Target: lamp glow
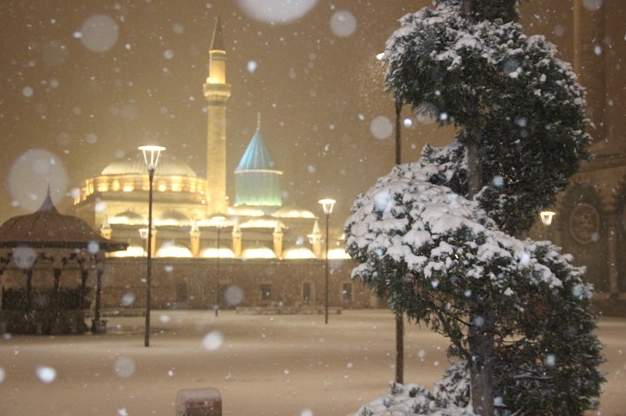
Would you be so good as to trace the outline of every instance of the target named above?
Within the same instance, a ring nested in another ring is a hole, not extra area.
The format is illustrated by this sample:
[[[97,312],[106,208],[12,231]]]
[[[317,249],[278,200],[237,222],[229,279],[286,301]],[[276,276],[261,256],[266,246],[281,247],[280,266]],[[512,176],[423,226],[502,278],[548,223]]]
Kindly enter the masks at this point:
[[[332,213],[333,209],[336,202],[334,199],[330,199],[326,198],[328,199],[322,199],[318,201],[322,206],[323,210],[323,212],[327,215],[333,214]]]
[[[147,167],[148,171],[155,170],[157,166],[161,152],[165,151],[165,147],[153,145],[144,145],[137,148],[143,152],[144,160]]]
[[[547,226],[551,225],[553,219],[556,214],[554,211],[545,210],[547,211],[541,211],[540,216],[541,220],[543,224]]]

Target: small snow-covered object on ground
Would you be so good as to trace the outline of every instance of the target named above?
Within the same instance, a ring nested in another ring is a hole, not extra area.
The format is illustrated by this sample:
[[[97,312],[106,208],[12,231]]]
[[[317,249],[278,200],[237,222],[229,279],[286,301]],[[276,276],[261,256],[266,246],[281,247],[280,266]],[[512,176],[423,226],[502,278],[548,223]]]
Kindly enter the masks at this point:
[[[415,384],[404,385],[393,382],[390,383],[390,391],[387,395],[376,399],[366,405],[362,406],[357,412],[347,416],[406,416],[413,415],[436,416],[476,416],[472,410],[471,403],[464,407],[459,407],[449,402],[442,397],[434,395],[425,387]]]

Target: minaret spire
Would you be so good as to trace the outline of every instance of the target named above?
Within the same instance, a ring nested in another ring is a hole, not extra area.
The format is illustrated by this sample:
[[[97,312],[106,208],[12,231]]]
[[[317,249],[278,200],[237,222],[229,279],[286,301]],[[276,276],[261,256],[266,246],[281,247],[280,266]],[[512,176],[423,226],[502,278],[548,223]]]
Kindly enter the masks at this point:
[[[259,113],[261,112],[257,113],[257,125],[256,130],[260,131],[261,129],[261,113]]]
[[[226,83],[226,53],[224,45],[221,21],[218,17],[215,24],[209,54],[209,73],[203,87],[204,95],[208,102],[207,163],[207,214],[226,213],[228,208],[226,193],[226,104],[231,94],[231,86]]]
[[[218,50],[225,51],[221,22],[221,18],[217,17],[216,22],[213,33],[212,41],[211,45],[210,50]]]

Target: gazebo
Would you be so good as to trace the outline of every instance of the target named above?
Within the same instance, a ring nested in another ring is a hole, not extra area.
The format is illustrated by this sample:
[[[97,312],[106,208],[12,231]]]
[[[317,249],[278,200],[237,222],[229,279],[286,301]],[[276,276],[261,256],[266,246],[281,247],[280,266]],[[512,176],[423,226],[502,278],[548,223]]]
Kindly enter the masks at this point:
[[[49,191],[40,209],[31,214],[13,217],[0,226],[0,285],[2,289],[0,309],[0,323],[5,331],[12,333],[55,334],[84,333],[87,329],[84,310],[90,309],[91,301],[87,297],[89,290],[87,283],[90,272],[96,273],[94,308],[91,330],[96,333],[106,330],[106,322],[100,319],[102,280],[104,269],[105,253],[127,249],[127,243],[112,241],[103,237],[92,229],[86,222],[76,217],[60,214],[53,203]]]

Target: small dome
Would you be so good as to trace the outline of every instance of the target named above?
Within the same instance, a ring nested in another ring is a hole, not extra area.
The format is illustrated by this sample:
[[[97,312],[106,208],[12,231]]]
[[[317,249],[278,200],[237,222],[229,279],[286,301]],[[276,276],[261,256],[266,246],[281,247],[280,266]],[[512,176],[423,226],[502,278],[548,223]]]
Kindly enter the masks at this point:
[[[147,254],[144,248],[140,246],[136,245],[130,245],[126,250],[122,251],[113,252],[110,257],[143,257],[147,255]]]
[[[313,219],[318,218],[310,211],[293,207],[283,207],[272,214],[273,217],[280,218],[302,218]]]
[[[155,257],[166,257],[187,258],[194,257],[190,250],[186,247],[175,243],[171,241],[167,241],[161,246],[155,254]]]
[[[219,214],[206,218],[196,221],[196,226],[201,227],[208,227],[212,228],[223,227],[221,228],[231,227],[235,226],[236,220],[229,218]]]
[[[121,176],[128,175],[136,176],[137,175],[147,175],[147,170],[142,153],[137,152],[124,159],[112,162],[102,170],[101,175]],[[189,165],[183,161],[168,157],[166,153],[161,153],[155,173],[156,176],[174,176],[197,177],[197,175]]]
[[[257,259],[275,259],[276,257],[275,253],[270,248],[264,247],[256,247],[250,248],[244,250],[241,255],[241,258],[246,260]]]
[[[147,220],[141,215],[135,212],[130,210],[126,210],[116,215],[108,220],[109,224],[143,225],[147,223]]]
[[[278,227],[283,228],[287,228],[279,220],[265,217],[263,218],[253,218],[241,224],[240,228],[244,229],[245,228],[262,228],[275,229]]]
[[[328,252],[328,259],[331,260],[344,260],[351,259],[351,258],[343,248],[333,248],[335,249],[330,249]]]
[[[283,253],[283,259],[287,260],[304,259],[315,259],[316,257],[314,253],[309,249],[305,247],[296,247],[287,249]]]
[[[228,208],[228,215],[239,216],[259,217],[265,215],[264,211],[255,207],[245,206],[236,206]]]
[[[175,210],[170,210],[172,211],[167,211],[160,215],[160,216],[156,221],[157,225],[164,226],[170,225],[175,226],[187,226],[193,224],[190,218],[180,212]]]
[[[218,251],[216,247],[210,247],[205,249],[201,252],[200,257],[205,258],[234,258],[236,257],[233,251],[229,248],[224,247],[220,247],[219,252],[219,257],[218,255]]]

